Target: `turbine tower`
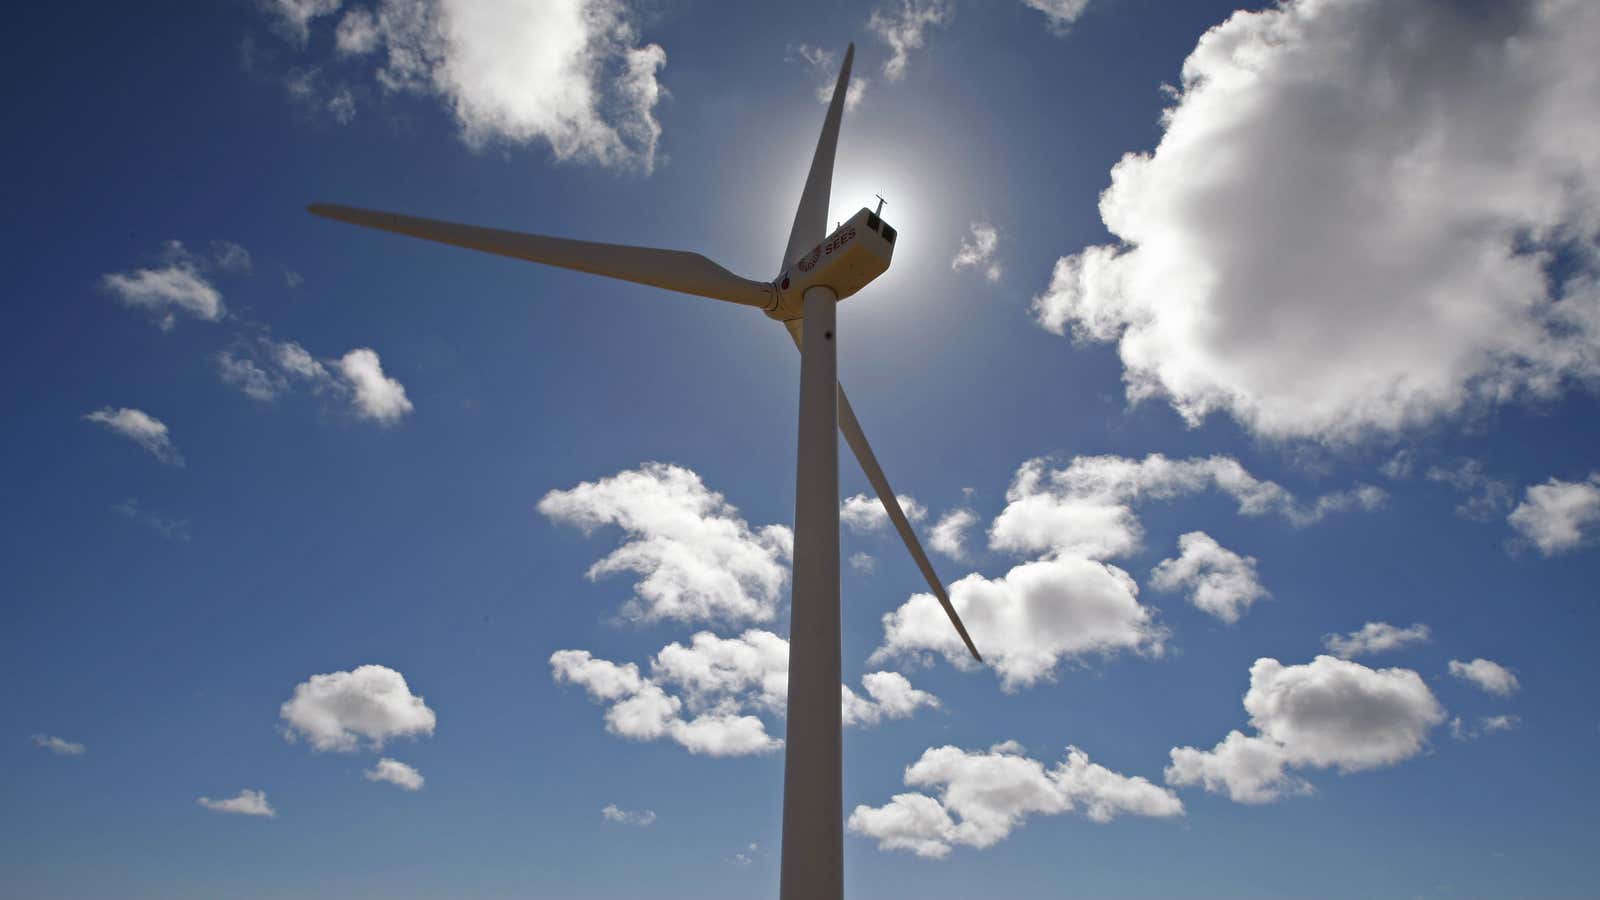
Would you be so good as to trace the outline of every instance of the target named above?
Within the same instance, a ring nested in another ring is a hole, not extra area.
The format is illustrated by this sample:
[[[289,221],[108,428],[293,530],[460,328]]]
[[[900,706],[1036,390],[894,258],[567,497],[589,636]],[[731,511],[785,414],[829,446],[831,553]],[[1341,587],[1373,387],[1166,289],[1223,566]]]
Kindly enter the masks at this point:
[[[898,233],[876,212],[863,208],[829,234],[826,226],[836,148],[854,52],[852,43],[845,55],[776,279],[766,283],[742,278],[697,253],[599,243],[519,233],[328,204],[311,204],[311,213],[344,222],[758,308],[785,325],[801,353],[801,365],[780,894],[781,900],[836,900],[843,892],[843,851],[838,443],[834,430],[842,433],[928,584],[973,657],[982,661],[892,490],[837,379],[836,305],[888,270]]]

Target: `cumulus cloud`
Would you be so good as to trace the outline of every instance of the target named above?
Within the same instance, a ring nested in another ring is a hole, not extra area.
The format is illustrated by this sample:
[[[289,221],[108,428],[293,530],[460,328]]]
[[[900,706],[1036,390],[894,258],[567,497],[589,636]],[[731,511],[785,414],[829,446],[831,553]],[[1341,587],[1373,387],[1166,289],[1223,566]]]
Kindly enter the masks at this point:
[[[966,559],[965,540],[967,532],[979,520],[973,509],[959,508],[950,511],[938,520],[931,531],[929,543],[934,550],[956,561],[962,561]]]
[[[184,467],[184,460],[172,439],[167,425],[141,410],[129,408],[113,408],[108,406],[84,415],[84,420],[103,425],[112,431],[133,441],[165,464]]]
[[[953,13],[953,4],[946,0],[890,0],[872,13],[867,24],[868,29],[889,47],[892,56],[883,66],[885,77],[892,81],[903,79],[912,52],[924,46],[927,29],[945,24]]]
[[[940,704],[937,698],[930,693],[914,688],[905,676],[897,672],[881,671],[864,675],[862,681],[868,697],[864,699],[847,686],[842,686],[842,721],[844,725],[873,725],[884,719],[897,719],[908,718],[921,708],[937,708]]]
[[[1417,623],[1403,629],[1384,622],[1367,622],[1361,629],[1344,635],[1330,634],[1323,636],[1324,647],[1337,656],[1348,659],[1353,657],[1391,651],[1413,643],[1427,642],[1432,637],[1428,625]]]
[[[1593,526],[1600,522],[1600,473],[1593,473],[1586,481],[1570,482],[1552,478],[1547,483],[1527,487],[1524,500],[1509,514],[1508,522],[1525,539],[1532,542],[1544,556],[1551,556],[1571,551],[1591,542],[1594,534]]]
[[[819,103],[830,104],[836,86],[840,63],[838,56],[835,52],[802,43],[788,48],[785,60],[803,64],[817,81],[816,96]],[[870,83],[870,79],[853,73],[845,97],[845,108],[847,112],[854,111],[860,104]]]
[[[353,408],[358,416],[385,426],[395,425],[414,409],[402,384],[383,372],[379,355],[369,348],[359,348],[350,351],[338,360],[337,368],[352,393]]]
[[[682,466],[651,462],[606,478],[546,494],[539,502],[538,511],[555,522],[578,527],[587,534],[610,524],[625,533],[623,545],[588,568],[589,579],[625,571],[643,576],[634,586],[634,597],[623,606],[623,616],[639,621],[767,621],[773,618],[788,574],[786,563],[792,551],[792,533],[781,524],[752,529],[722,495],[707,488],[696,473]]]
[[[417,769],[405,763],[386,757],[380,759],[373,769],[364,771],[364,777],[370,781],[391,783],[407,791],[418,791],[424,786],[425,780]]]
[[[841,504],[840,515],[841,524],[858,533],[866,533],[883,530],[889,525],[888,512],[877,497],[859,493],[848,498]],[[913,497],[897,494],[896,498],[908,520],[912,522],[920,521],[926,517],[926,508]]]
[[[1241,556],[1221,546],[1204,532],[1196,531],[1183,534],[1179,540],[1180,557],[1162,560],[1152,572],[1151,584],[1162,591],[1187,590],[1189,603],[1227,623],[1236,623],[1253,602],[1270,596],[1257,578],[1255,558]]]
[[[1000,675],[1003,688],[1009,691],[1054,677],[1060,663],[1124,652],[1161,655],[1166,634],[1151,610],[1138,603],[1138,587],[1130,575],[1117,567],[1081,557],[1065,556],[1018,565],[1001,578],[989,579],[975,572],[949,585],[950,600],[971,633],[983,640],[986,663]],[[974,665],[938,601],[931,594],[919,593],[883,618],[885,639],[870,659],[875,662],[898,655],[941,654],[954,666]]]
[[[144,309],[157,317],[157,324],[164,330],[172,329],[180,312],[204,321],[219,322],[226,312],[221,293],[200,270],[204,262],[187,250],[181,242],[174,240],[165,243],[162,251],[163,264],[154,268],[139,268],[123,273],[109,273],[101,277],[101,285],[125,305]],[[244,267],[248,269],[249,257],[242,247],[226,242],[218,242],[223,248],[234,248],[243,253]],[[227,256],[226,261],[237,264],[237,256]]]
[[[56,755],[75,756],[80,756],[86,753],[86,746],[81,743],[69,741],[59,737],[40,734],[34,734],[31,738],[32,743],[37,747],[47,750]]]
[[[660,45],[641,42],[630,3],[619,0],[554,0],[534,4],[519,0],[382,0],[372,8],[351,7],[334,25],[335,64],[367,71],[386,93],[410,92],[435,97],[453,113],[464,140],[472,147],[544,143],[558,161],[571,160],[650,173],[654,167],[661,130],[655,110],[665,93],[657,77],[667,58]],[[325,17],[331,21],[342,5],[338,0],[285,0],[275,8],[290,34],[303,45],[314,19]],[[354,105],[345,107],[345,117],[354,117]]]
[[[983,849],[1000,842],[1033,815],[1057,815],[1079,810],[1092,821],[1106,824],[1121,814],[1167,818],[1183,815],[1183,805],[1175,794],[1140,777],[1128,777],[1091,762],[1085,751],[1069,746],[1064,760],[1051,768],[1024,755],[1019,745],[1008,741],[984,751],[967,751],[952,745],[929,749],[904,773],[907,786],[929,788],[936,796],[914,792],[898,794],[882,807],[857,806],[847,822],[850,831],[878,840],[880,849],[909,851],[924,857],[941,858],[956,845]]]
[[[629,740],[652,741],[668,737],[694,753],[715,756],[732,756],[770,752],[783,744],[766,733],[764,722],[759,717],[723,712],[707,712],[687,720],[680,715],[685,705],[680,698],[668,695],[657,683],[641,676],[635,663],[621,665],[593,657],[587,650],[559,650],[549,658],[555,680],[578,684],[586,689],[592,700],[611,704],[604,715],[607,731]]]
[[[630,811],[622,809],[614,804],[609,804],[601,809],[602,816],[605,821],[642,827],[646,827],[654,823],[657,817],[655,812],[651,810]]]
[[[1463,662],[1453,659],[1448,662],[1449,673],[1456,678],[1470,682],[1486,692],[1502,697],[1508,697],[1520,690],[1520,682],[1513,673],[1498,663],[1482,658],[1476,658],[1469,662]]]
[[[1232,457],[1220,456],[1175,460],[1153,453],[1141,460],[1114,456],[1078,456],[1065,468],[1052,468],[1046,459],[1027,460],[1019,469],[1007,494],[1008,504],[990,527],[990,547],[1020,553],[1076,554],[1099,560],[1127,554],[1138,548],[1143,532],[1131,506],[1145,500],[1164,500],[1215,489],[1233,498],[1242,516],[1278,515],[1297,528],[1313,524],[1332,513],[1353,509],[1372,510],[1387,500],[1381,489],[1368,485],[1326,494],[1307,504],[1274,482],[1257,479]]]
[[[217,812],[271,818],[276,816],[276,812],[267,800],[264,791],[258,790],[243,789],[235,797],[223,799],[214,799],[204,796],[197,798],[197,803],[201,806]]]
[[[970,268],[982,270],[987,280],[996,283],[1002,276],[1002,268],[994,258],[999,243],[999,232],[992,224],[981,222],[973,222],[968,236],[963,239],[951,263],[952,271],[959,271]]]
[[[849,564],[853,570],[861,574],[870,574],[876,570],[876,561],[873,556],[863,551],[859,551],[852,554],[849,559]]]
[[[437,717],[420,696],[412,694],[403,674],[383,666],[368,664],[353,670],[314,675],[296,687],[292,697],[281,705],[280,714],[288,740],[305,739],[315,750],[345,752],[358,750],[364,737],[373,750],[381,749],[386,741],[399,737],[413,737],[433,734]]]
[[[1259,436],[1340,443],[1413,428],[1474,406],[1556,394],[1568,381],[1600,378],[1600,292],[1594,236],[1600,228],[1600,146],[1585,129],[1600,116],[1600,79],[1591,50],[1600,40],[1600,6],[1564,0],[1512,4],[1299,0],[1233,16],[1203,35],[1186,61],[1155,152],[1126,155],[1113,169],[1099,212],[1118,243],[1091,247],[1061,259],[1033,311],[1047,330],[1118,345],[1130,401],[1161,396],[1194,425],[1213,412],[1228,412]]]
[[[1067,34],[1070,28],[1084,13],[1089,5],[1090,0],[1021,0],[1025,5],[1044,14],[1052,31],[1059,35]]]
[[[1286,666],[1271,658],[1259,658],[1251,668],[1250,687],[1243,700],[1255,736],[1232,731],[1210,751],[1185,746],[1171,749],[1166,783],[1176,786],[1198,785],[1242,803],[1269,803],[1289,793],[1309,793],[1310,785],[1289,770],[1299,768],[1333,768],[1345,774],[1392,765],[1422,753],[1430,731],[1445,720],[1445,711],[1416,671],[1394,668],[1377,670],[1333,656],[1319,656],[1309,664]]]
[[[606,730],[621,737],[642,741],[669,739],[700,755],[727,756],[762,753],[777,749],[783,742],[768,735],[762,715],[782,716],[786,707],[789,642],[767,630],[751,629],[736,637],[724,638],[705,631],[695,634],[687,645],[676,642],[664,646],[651,662],[648,677],[633,663],[619,664],[595,657],[586,650],[559,650],[550,657],[554,680],[583,686],[592,700],[606,705]],[[841,684],[841,715],[846,725],[869,726],[884,720],[907,718],[919,709],[939,706],[935,696],[917,689],[900,673],[881,671],[862,676],[865,698]]]

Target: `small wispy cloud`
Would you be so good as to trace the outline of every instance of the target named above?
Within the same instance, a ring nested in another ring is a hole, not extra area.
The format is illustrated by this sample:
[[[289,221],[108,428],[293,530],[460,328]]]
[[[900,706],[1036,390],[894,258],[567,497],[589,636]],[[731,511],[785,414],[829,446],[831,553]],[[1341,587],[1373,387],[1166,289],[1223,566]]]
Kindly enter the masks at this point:
[[[196,799],[200,806],[218,812],[232,814],[272,818],[276,816],[276,812],[267,799],[264,791],[245,789],[232,798],[214,799],[202,796]]]
[[[364,771],[364,777],[369,781],[390,783],[408,791],[418,791],[424,786],[425,780],[417,769],[405,763],[386,757],[380,759],[373,769]]]
[[[645,827],[652,825],[657,817],[655,812],[649,809],[636,811],[624,810],[613,804],[608,804],[600,811],[604,820],[613,823]]]
[[[184,465],[184,459],[171,438],[168,426],[159,420],[140,410],[131,408],[113,408],[108,406],[84,415],[84,419],[104,426],[112,431],[133,441],[164,463],[180,467]]]
[[[1520,688],[1520,681],[1509,669],[1495,662],[1480,657],[1467,662],[1451,659],[1448,664],[1450,675],[1473,684],[1488,693],[1501,697],[1507,697],[1517,692]]]
[[[86,753],[86,746],[81,743],[69,741],[59,737],[42,734],[34,734],[31,738],[32,743],[37,747],[47,750],[56,755],[71,756],[80,756]]]
[[[947,0],[901,0],[882,5],[869,16],[867,28],[890,48],[891,57],[883,66],[884,76],[892,82],[904,78],[911,53],[923,47],[926,41],[926,32],[931,28],[945,24],[953,14],[953,4]]]
[[[1002,277],[1002,270],[995,258],[1000,236],[997,228],[988,222],[973,222],[968,236],[964,238],[952,260],[951,267],[954,272],[966,269],[981,269],[987,281],[996,282]]]
[[[102,275],[100,285],[126,306],[143,309],[155,316],[157,325],[163,330],[170,330],[175,324],[179,313],[204,321],[219,322],[227,315],[222,294],[210,278],[217,273],[236,275],[248,274],[252,268],[252,259],[248,250],[238,243],[225,240],[210,241],[210,254],[193,253],[182,241],[170,240],[162,244],[157,265]]]
[[[240,340],[214,357],[218,375],[223,382],[234,386],[253,399],[264,403],[276,401],[297,384],[316,394],[327,393],[345,400],[354,416],[386,427],[397,424],[414,410],[402,383],[384,372],[380,355],[370,348],[356,348],[337,358],[319,360],[296,341],[276,341],[262,334],[251,340]]]
[[[1402,628],[1383,622],[1368,622],[1361,629],[1344,635],[1330,634],[1324,636],[1324,647],[1337,656],[1348,659],[1353,657],[1391,651],[1413,643],[1427,642],[1431,637],[1431,630],[1426,624],[1418,623]]]
[[[112,508],[127,519],[150,528],[169,540],[183,542],[190,540],[189,520],[166,515],[146,507],[134,498],[129,498]]]
[[[1021,0],[1026,6],[1042,13],[1046,16],[1050,30],[1057,35],[1065,35],[1071,27],[1085,12],[1092,0]]]

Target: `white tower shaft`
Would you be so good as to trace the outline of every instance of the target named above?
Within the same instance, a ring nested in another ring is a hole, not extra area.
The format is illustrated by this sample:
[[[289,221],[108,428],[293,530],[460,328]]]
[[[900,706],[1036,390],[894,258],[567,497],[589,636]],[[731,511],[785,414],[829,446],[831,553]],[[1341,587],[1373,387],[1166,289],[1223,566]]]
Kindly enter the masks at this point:
[[[780,900],[837,900],[842,897],[843,867],[840,575],[838,479],[836,294],[828,287],[812,287],[805,292],[799,408],[798,450],[780,886]]]

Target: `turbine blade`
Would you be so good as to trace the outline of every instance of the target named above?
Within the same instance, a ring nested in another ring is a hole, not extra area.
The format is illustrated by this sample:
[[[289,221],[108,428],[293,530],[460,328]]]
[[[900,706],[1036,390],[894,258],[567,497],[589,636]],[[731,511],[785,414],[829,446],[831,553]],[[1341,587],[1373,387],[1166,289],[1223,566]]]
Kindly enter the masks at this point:
[[[839,429],[861,466],[932,592],[943,608],[969,652],[977,662],[984,662],[958,614],[955,610],[943,585],[933,568],[872,450],[848,400],[841,383],[837,393]],[[798,348],[803,340],[803,318],[784,322]]]
[[[854,47],[852,41],[846,52],[797,210],[783,259],[780,263],[780,271],[809,250],[827,235],[827,218],[836,148],[853,58]]]
[[[520,233],[343,206],[317,203],[307,207],[313,214],[335,220],[485,252],[759,308],[769,308],[776,299],[771,285],[739,277],[701,255],[689,252],[590,242]]]

